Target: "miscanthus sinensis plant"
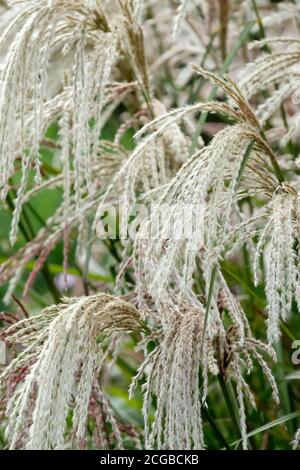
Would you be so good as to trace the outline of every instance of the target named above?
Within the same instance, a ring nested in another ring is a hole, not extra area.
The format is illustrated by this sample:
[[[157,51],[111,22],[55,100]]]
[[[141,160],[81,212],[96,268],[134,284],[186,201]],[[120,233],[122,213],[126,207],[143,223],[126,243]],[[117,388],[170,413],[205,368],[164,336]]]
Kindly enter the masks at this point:
[[[7,359],[0,376],[1,445],[11,449],[127,449],[298,448],[300,437],[298,426],[300,400],[294,380],[299,380],[299,371],[293,371],[292,351],[299,338],[300,281],[299,276],[300,203],[299,128],[300,40],[298,19],[299,2],[237,1],[200,1],[8,0],[2,3],[0,51],[0,190],[3,220],[7,228],[1,235],[0,279],[2,287],[1,340],[7,345]],[[116,230],[113,237],[109,231],[112,221]],[[188,229],[189,236],[182,236],[181,228]]]

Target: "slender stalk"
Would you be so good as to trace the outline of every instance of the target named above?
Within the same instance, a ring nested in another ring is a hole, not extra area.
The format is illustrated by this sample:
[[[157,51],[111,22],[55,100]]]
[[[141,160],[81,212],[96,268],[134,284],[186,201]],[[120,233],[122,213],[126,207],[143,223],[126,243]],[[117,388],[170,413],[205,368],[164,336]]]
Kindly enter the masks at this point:
[[[228,450],[231,448],[223,435],[215,421],[214,417],[211,414],[207,408],[203,406],[202,409],[202,413],[203,415],[207,420],[211,426],[216,435],[216,436],[221,444],[222,445]]]
[[[219,30],[220,36],[220,41],[222,57],[223,61],[226,59],[227,45],[227,34],[228,24],[229,14],[230,4],[229,0],[219,0],[219,14],[220,32]]]
[[[13,294],[12,295],[13,300],[17,303],[17,304],[20,308],[26,318],[29,318],[29,315],[26,309],[20,300]]]
[[[265,31],[261,17],[259,13],[258,7],[256,1],[257,0],[251,0],[253,8],[256,18],[260,33],[261,38],[264,38],[265,36]],[[270,52],[270,49],[268,45],[265,45],[267,51]]]
[[[218,377],[219,384],[226,403],[232,424],[235,432],[237,436],[240,436],[240,427],[234,410],[234,406],[226,383],[224,379],[220,373]]]
[[[209,288],[207,301],[206,303],[206,307],[204,323],[202,336],[201,351],[201,357],[203,353],[203,352],[205,337],[207,326],[209,314],[210,312],[213,295],[214,286],[217,272],[217,265],[214,265],[212,269]]]
[[[92,237],[91,239],[92,231],[92,224],[90,220],[87,222],[89,223],[88,232],[88,240],[84,265],[82,280],[85,294],[87,297],[89,294],[89,290],[88,273],[92,250]]]

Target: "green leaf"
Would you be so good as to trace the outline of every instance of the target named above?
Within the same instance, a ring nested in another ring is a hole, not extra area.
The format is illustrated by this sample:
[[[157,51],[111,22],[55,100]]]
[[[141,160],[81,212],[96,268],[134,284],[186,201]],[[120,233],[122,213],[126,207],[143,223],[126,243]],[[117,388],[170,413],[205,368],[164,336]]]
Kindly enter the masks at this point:
[[[296,418],[300,418],[300,411],[295,411],[295,412],[287,414],[264,425],[259,427],[247,434],[247,438],[249,438],[263,432],[276,426],[284,423]],[[240,443],[241,439],[230,444],[230,446],[233,446]]]
[[[284,377],[283,380],[288,380],[286,381],[293,380],[300,380],[300,370],[292,372]]]

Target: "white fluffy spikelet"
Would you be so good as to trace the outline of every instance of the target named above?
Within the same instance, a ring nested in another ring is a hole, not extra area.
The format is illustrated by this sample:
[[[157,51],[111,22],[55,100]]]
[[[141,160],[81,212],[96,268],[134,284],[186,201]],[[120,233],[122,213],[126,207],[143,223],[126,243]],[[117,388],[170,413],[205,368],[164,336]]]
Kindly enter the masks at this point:
[[[47,58],[48,52],[48,44],[52,37],[52,27],[48,28],[48,22],[52,23],[53,18],[51,12],[47,6],[46,2],[41,2],[40,8],[34,9],[31,1],[15,20],[17,26],[22,19],[23,23],[15,38],[6,57],[1,78],[0,112],[2,124],[0,130],[1,151],[0,155],[1,167],[1,186],[2,198],[6,197],[8,181],[13,172],[13,163],[19,153],[22,160],[22,176],[17,196],[16,207],[11,230],[11,242],[15,242],[18,222],[21,209],[21,200],[26,188],[30,167],[34,166],[39,174],[38,151],[42,125],[42,103],[48,64]],[[39,48],[33,48],[31,38],[37,24],[42,28],[38,31],[39,35],[43,31],[43,38]],[[28,130],[24,127],[25,114],[30,106],[33,116],[33,125],[28,136]],[[5,31],[0,47],[4,45],[7,33]],[[12,24],[7,28],[10,32]],[[49,34],[44,33],[45,29]]]
[[[292,74],[292,67],[299,63],[300,57],[300,51],[295,51],[293,52],[288,52],[276,53],[260,55],[254,63],[248,65],[242,75],[239,84],[240,87],[248,98],[260,91],[275,83],[279,83],[286,80],[287,76],[287,69],[291,70]]]
[[[149,132],[137,146],[116,176],[108,187],[102,199],[102,203],[99,207],[96,215],[94,224],[95,228],[101,218],[103,211],[103,205],[115,190],[116,186],[120,188],[120,182],[124,181],[123,198],[125,208],[130,206],[130,201],[135,203],[135,193],[136,185],[142,183],[145,189],[157,189],[157,185],[162,186],[162,191],[164,186],[185,161],[188,155],[187,139],[178,126],[177,122],[184,118],[189,113],[200,111],[209,111],[214,113],[218,112],[238,121],[256,123],[253,113],[248,113],[246,116],[238,114],[233,108],[225,103],[213,102],[190,105],[164,113],[164,108],[162,104],[157,101],[151,101],[153,111],[157,117],[152,121],[144,126],[136,135],[137,139]],[[241,98],[234,89],[233,96],[241,103]],[[215,75],[208,73],[209,78]],[[193,160],[197,158],[198,154],[195,154]],[[218,83],[221,81],[223,86],[223,81],[219,78]],[[229,88],[227,82],[225,87]],[[204,73],[202,69],[196,68],[200,70]]]
[[[232,212],[235,205],[237,191],[243,174],[252,156],[252,149],[255,141],[255,150],[268,158],[271,151],[258,134],[259,124],[248,103],[239,89],[227,75],[221,76],[205,71],[199,67],[195,67],[196,71],[221,88],[230,96],[230,104],[222,103],[210,103],[191,106],[172,111],[145,126],[140,134],[152,128],[157,129],[136,148],[129,161],[135,160],[146,147],[172,124],[189,112],[198,110],[207,110],[224,114],[237,121],[237,124],[220,131],[212,140],[208,146],[194,153],[181,168],[156,199],[155,209],[146,220],[142,221],[140,230],[137,235],[134,250],[136,262],[136,271],[139,285],[153,296],[158,305],[173,302],[174,297],[193,303],[196,297],[191,293],[192,279],[197,254],[202,248],[205,258],[203,266],[205,281],[209,283],[211,266],[217,262],[223,251],[225,240],[230,230]],[[203,222],[195,229],[191,224],[197,222]],[[182,233],[185,228],[190,229],[189,236]],[[152,231],[154,226],[154,237]],[[202,215],[198,212],[202,210]]]
[[[177,12],[174,23],[173,34],[175,36],[180,32],[182,23],[183,22],[186,11],[189,1],[190,0],[180,0],[180,3],[177,9]]]
[[[176,172],[188,158],[188,150],[187,139],[176,122],[179,119],[177,109],[175,119],[169,117],[172,113],[166,113],[163,104],[156,100],[153,100],[152,104],[156,119],[146,125],[137,135],[143,134],[149,129],[154,131],[142,141],[131,154],[106,190],[97,211],[94,224],[95,228],[100,220],[104,210],[106,210],[105,204],[108,198],[120,195],[122,203],[122,211],[124,222],[127,225],[127,220],[136,203],[146,199],[149,192],[151,201],[151,190],[158,190],[166,185],[176,173]],[[161,120],[165,121],[162,126],[158,126]]]
[[[77,207],[80,207],[83,198],[86,193],[91,194],[93,190],[93,186],[91,180],[92,159],[96,157],[101,129],[103,109],[106,103],[106,86],[109,80],[112,68],[116,59],[117,51],[117,38],[116,33],[103,33],[99,38],[99,42],[94,48],[92,54],[87,54],[85,50],[86,35],[83,29],[77,45],[76,54],[76,63],[73,76],[74,81],[73,86],[74,91],[73,96],[73,107],[72,111],[73,121],[74,163],[75,179],[75,188]],[[95,125],[91,128],[89,121],[93,117],[95,121]]]
[[[295,437],[292,443],[293,447],[293,450],[296,450],[298,447],[300,443],[300,428],[296,431]]]
[[[277,7],[275,11],[268,12],[262,17],[262,21],[265,28],[280,25],[289,20],[295,20],[299,13],[300,5],[296,2],[292,2],[287,0],[287,1],[277,4]],[[272,38],[267,38],[268,41],[274,39]],[[257,24],[257,28],[259,27]]]
[[[141,20],[142,19],[145,7],[145,0],[133,0],[133,9],[134,15],[138,24],[140,24]]]
[[[39,315],[20,322],[6,331],[7,340],[22,344],[25,348],[1,375],[1,388],[13,372],[23,365],[33,363],[25,380],[10,399],[7,408],[8,419],[7,436],[10,442],[11,448],[42,449],[64,448],[65,442],[66,419],[74,399],[73,426],[75,439],[80,439],[84,437],[88,405],[94,376],[101,359],[101,347],[97,340],[101,333],[108,337],[112,332],[137,330],[141,329],[139,313],[135,308],[123,300],[104,294],[98,294],[93,296],[69,299],[65,299],[63,304],[48,308]]]
[[[110,30],[96,2],[89,2],[70,0],[55,1],[42,0],[38,2],[28,0],[23,2],[11,2],[11,6],[21,3],[20,12],[13,20],[1,37],[0,48],[7,48],[1,75],[0,112],[1,119],[0,132],[0,186],[1,198],[5,199],[8,189],[8,182],[14,171],[14,161],[21,156],[21,181],[18,189],[10,237],[11,243],[15,243],[24,194],[27,188],[30,169],[35,170],[37,184],[41,184],[39,154],[40,142],[48,125],[56,118],[67,110],[71,116],[73,144],[76,200],[79,208],[83,197],[93,191],[91,180],[91,163],[97,151],[100,132],[103,123],[102,114],[106,101],[106,88],[117,54],[118,37],[115,31]],[[54,55],[58,53],[62,55],[73,55],[74,67],[69,67],[68,60],[62,70],[71,75],[71,86],[67,87],[69,93],[61,93],[53,98],[49,90],[49,64]],[[15,37],[7,49],[8,39],[15,32]],[[89,122],[93,117],[95,123],[92,127]]]
[[[206,403],[209,375],[215,376],[220,374],[225,381],[229,377],[235,382],[240,409],[240,426],[243,439],[243,447],[247,448],[245,407],[244,400],[248,400],[253,408],[256,408],[254,395],[244,377],[245,373],[249,374],[254,369],[254,360],[256,360],[270,385],[274,402],[278,403],[278,392],[275,380],[265,357],[275,362],[276,358],[274,350],[269,346],[257,340],[252,336],[247,319],[237,299],[234,299],[228,288],[224,290],[224,279],[222,293],[217,302],[213,301],[213,306],[205,333],[203,331],[205,315],[205,310],[202,305],[197,307],[183,303],[177,310],[165,307],[158,312],[161,322],[161,329],[155,337],[146,339],[146,341],[155,340],[156,347],[145,359],[131,385],[130,394],[134,392],[139,380],[145,375],[147,380],[142,387],[144,391],[144,403],[143,408],[145,428],[146,448],[167,449],[200,449],[204,447],[201,423],[201,407]],[[153,394],[156,398],[156,409],[153,423],[151,425],[149,418],[151,411]],[[227,330],[223,324],[224,310],[226,310],[232,322]],[[202,382],[199,390],[200,370],[202,371]]]
[[[167,300],[167,296],[175,289],[179,295],[184,295],[185,300],[192,301],[187,298],[191,288],[192,276],[194,271],[196,254],[205,244],[207,252],[206,259],[217,258],[222,250],[223,242],[230,225],[230,217],[236,188],[236,184],[242,159],[250,139],[242,126],[237,125],[220,132],[213,140],[210,145],[195,154],[179,171],[156,202],[155,209],[148,220],[143,221],[135,243],[136,269],[143,288],[147,289],[154,297],[158,304]],[[175,286],[171,291],[168,286],[174,282]],[[204,227],[203,221],[209,219]],[[225,183],[228,178],[231,184]],[[207,197],[210,189],[212,194]],[[219,249],[216,254],[217,245]]]
[[[242,444],[243,450],[247,450],[248,446],[247,443],[247,435],[246,420],[246,416],[244,400],[244,396],[241,378],[240,375],[239,370],[238,368],[236,372],[237,382],[237,397],[239,408],[240,428],[242,439]]]
[[[268,228],[270,239],[270,243],[266,252],[267,275],[266,284],[266,292],[268,303],[268,338],[270,342],[278,340],[280,336],[279,321],[281,318],[286,321],[290,314],[293,296],[298,294],[298,287],[299,281],[298,274],[295,263],[296,259],[296,255],[294,249],[294,245],[297,235],[295,217],[296,199],[297,195],[293,188],[287,187],[282,191],[280,188],[274,196],[272,202],[272,211]]]
[[[233,304],[231,292],[228,297],[228,288],[219,298],[219,306],[220,314],[225,307],[233,322],[226,330],[220,321],[212,330],[215,333],[213,339],[216,345],[216,356],[220,374],[225,381],[229,377],[236,383],[236,390],[239,407],[239,419],[242,442],[243,449],[247,449],[247,434],[245,404],[245,399],[247,399],[252,407],[256,410],[255,396],[244,378],[244,373],[250,374],[254,367],[254,360],[256,360],[270,385],[274,402],[279,403],[278,389],[270,367],[264,357],[265,356],[274,363],[276,362],[276,356],[272,347],[255,339],[252,335],[248,322],[236,298],[234,302],[239,309],[242,319],[246,327],[246,336],[242,336],[243,333],[240,326],[240,320],[237,320],[232,314],[232,309],[236,308]]]
[[[132,393],[139,378],[145,373],[147,378],[144,388],[144,415],[146,439],[146,449],[202,449],[204,445],[203,439],[200,398],[198,389],[199,377],[199,365],[201,357],[201,340],[203,332],[204,311],[200,309],[188,307],[177,312],[163,312],[165,323],[159,344],[153,352],[148,356],[135,377],[131,391]],[[157,397],[157,405],[154,422],[151,426],[148,421],[150,410],[152,393]]]

